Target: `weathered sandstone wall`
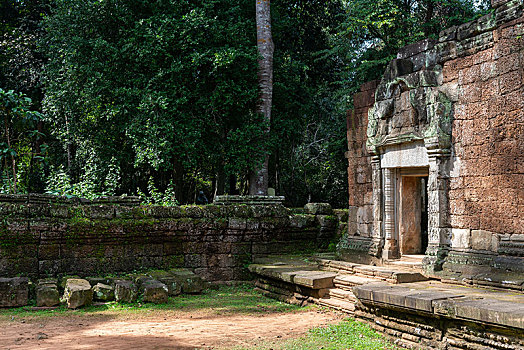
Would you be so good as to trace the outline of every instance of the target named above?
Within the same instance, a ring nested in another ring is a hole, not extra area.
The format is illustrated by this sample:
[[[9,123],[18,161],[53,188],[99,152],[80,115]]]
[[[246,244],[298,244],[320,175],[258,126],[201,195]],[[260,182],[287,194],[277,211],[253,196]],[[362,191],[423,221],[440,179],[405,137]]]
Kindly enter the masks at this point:
[[[378,260],[395,254],[395,207],[395,170],[404,167],[427,167],[429,175],[429,243],[425,263],[430,271],[445,271],[462,275],[490,274],[492,269],[520,274],[524,271],[524,4],[520,0],[493,0],[493,12],[474,21],[441,32],[438,39],[430,39],[407,46],[399,51],[397,59],[391,62],[381,81],[364,85],[361,92],[354,96],[354,112],[348,119],[348,151],[346,155],[349,163],[350,218],[348,238],[340,244],[342,255]]]
[[[244,280],[249,277],[245,266],[258,256],[269,254],[293,253],[327,246],[338,228],[339,219],[333,211],[314,214],[308,214],[305,210],[293,211],[280,205],[219,205],[173,207],[140,206],[136,203],[123,200],[119,203],[98,201],[81,203],[77,200],[62,199],[50,196],[31,196],[0,196],[0,277],[10,277],[21,275],[36,278],[69,274],[84,276],[148,269],[166,269],[174,267],[192,268],[198,274],[210,281]]]

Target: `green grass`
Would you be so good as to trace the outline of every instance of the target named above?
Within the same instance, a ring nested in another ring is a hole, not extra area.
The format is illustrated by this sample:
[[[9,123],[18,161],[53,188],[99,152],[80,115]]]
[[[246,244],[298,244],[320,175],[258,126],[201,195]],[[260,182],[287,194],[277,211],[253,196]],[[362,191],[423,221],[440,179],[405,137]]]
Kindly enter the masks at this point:
[[[237,350],[252,349],[250,350],[261,349],[300,350],[322,349],[327,350],[367,350],[390,349],[400,349],[387,341],[378,333],[365,324],[352,319],[348,319],[338,324],[310,329],[308,334],[304,337],[273,342],[268,342],[255,346],[247,348],[234,348]]]
[[[82,315],[94,313],[114,312],[123,313],[137,313],[149,310],[182,311],[182,312],[196,310],[207,310],[217,314],[253,314],[287,312],[293,312],[303,308],[267,298],[255,291],[252,285],[246,284],[247,285],[227,286],[222,286],[216,290],[208,290],[199,295],[180,295],[169,299],[168,303],[162,304],[140,303],[122,304],[113,302],[95,306],[90,306],[76,310],[69,310],[63,305],[56,309],[52,310],[32,310],[28,307],[24,307],[11,309],[0,309],[0,319],[9,319],[13,317],[48,317],[70,315]]]

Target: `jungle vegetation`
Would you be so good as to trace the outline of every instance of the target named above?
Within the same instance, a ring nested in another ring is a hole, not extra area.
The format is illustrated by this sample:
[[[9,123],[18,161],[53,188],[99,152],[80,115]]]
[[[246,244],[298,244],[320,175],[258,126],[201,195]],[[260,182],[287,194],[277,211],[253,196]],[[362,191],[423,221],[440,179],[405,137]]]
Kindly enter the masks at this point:
[[[167,192],[172,202],[193,203],[200,190],[210,198],[219,193],[244,194],[248,192],[250,175],[267,160],[268,183],[293,206],[300,206],[309,201],[325,201],[339,207],[347,206],[345,149],[346,116],[351,107],[351,96],[363,82],[379,78],[400,47],[427,37],[434,37],[444,28],[468,21],[490,10],[488,1],[452,0],[272,0],[270,14],[274,47],[271,114],[270,120],[260,113],[260,99],[255,0],[0,0],[0,193],[49,193],[90,198],[108,195],[141,195],[148,197]]]

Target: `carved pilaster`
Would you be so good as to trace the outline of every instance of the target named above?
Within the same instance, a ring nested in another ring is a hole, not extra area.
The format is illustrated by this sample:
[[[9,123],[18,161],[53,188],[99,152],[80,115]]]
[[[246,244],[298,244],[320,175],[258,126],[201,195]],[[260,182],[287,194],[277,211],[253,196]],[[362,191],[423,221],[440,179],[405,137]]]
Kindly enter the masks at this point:
[[[384,237],[385,235],[384,249],[382,254],[383,258],[388,259],[398,258],[399,254],[398,245],[396,237],[396,226],[395,203],[395,171],[391,169],[387,168],[383,169],[384,175]]]
[[[382,231],[382,224],[383,220],[382,211],[382,177],[380,163],[380,157],[375,155],[371,158],[372,174],[373,198],[373,221],[372,244],[370,248],[370,254],[374,256],[379,257],[381,254],[384,243],[384,239]]]
[[[429,232],[428,247],[423,263],[425,270],[430,273],[441,270],[443,262],[449,251],[451,235],[448,192],[449,194],[449,177],[450,155],[448,150],[437,149],[428,150],[429,162],[430,167],[429,171],[428,186],[428,228]]]

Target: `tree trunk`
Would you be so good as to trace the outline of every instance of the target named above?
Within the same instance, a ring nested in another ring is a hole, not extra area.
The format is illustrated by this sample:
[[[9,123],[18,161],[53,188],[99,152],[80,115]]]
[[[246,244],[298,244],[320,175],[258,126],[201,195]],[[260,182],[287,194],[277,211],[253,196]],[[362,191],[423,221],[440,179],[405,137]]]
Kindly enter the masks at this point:
[[[259,68],[258,72],[258,76],[260,91],[260,97],[258,111],[263,117],[268,126],[266,133],[269,133],[269,127],[271,119],[272,96],[273,88],[273,58],[274,46],[272,38],[271,27],[270,0],[256,0],[257,45],[260,57],[258,61]],[[267,195],[268,181],[268,156],[266,153],[264,161],[255,171],[251,172],[250,176],[249,195]]]
[[[9,133],[8,121],[9,119],[9,112],[6,112],[5,119],[5,131],[8,148],[10,152],[11,155],[13,180],[13,188],[15,195],[17,192],[17,181],[16,166],[16,162],[13,154],[12,151]]]
[[[218,167],[216,175],[216,186],[214,196],[220,195],[224,195],[225,192],[226,176],[224,168],[224,164],[221,162]]]

